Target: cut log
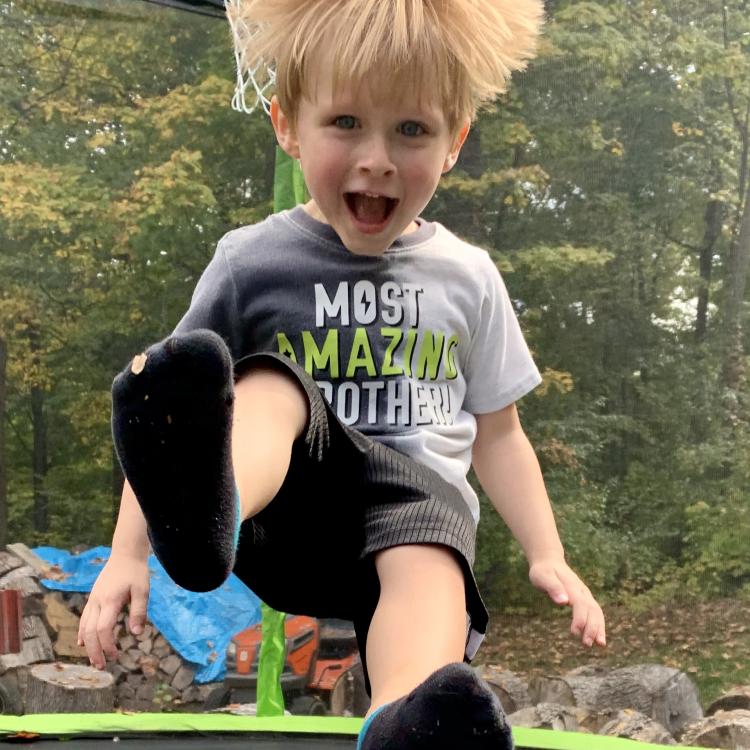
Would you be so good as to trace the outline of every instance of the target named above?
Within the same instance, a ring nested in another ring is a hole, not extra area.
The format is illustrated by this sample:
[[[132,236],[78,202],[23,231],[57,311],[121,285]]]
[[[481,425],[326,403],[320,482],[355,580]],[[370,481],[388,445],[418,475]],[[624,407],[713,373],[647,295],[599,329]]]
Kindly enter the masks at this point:
[[[0,581],[4,576],[4,575],[13,570],[23,566],[23,562],[14,555],[4,551],[0,551]]]
[[[43,578],[49,577],[52,566],[41,558],[22,542],[6,545],[6,549],[22,561],[26,565],[32,568],[38,577]]]
[[[26,696],[26,710],[27,714],[40,713],[110,713],[114,707],[114,680],[112,674],[86,666],[69,664],[53,663],[38,665],[30,670]]]
[[[673,736],[690,723],[703,717],[697,687],[686,674],[676,669],[656,664],[646,664],[618,669],[602,679],[598,693],[598,708],[631,708],[650,717],[665,727]]]
[[[599,732],[600,735],[626,738],[642,742],[665,745],[673,745],[677,744],[666,728],[649,717],[630,709],[620,710],[614,719],[603,726]]]
[[[12,570],[2,577],[0,581],[0,590],[12,589],[16,589],[21,591],[24,598],[31,595],[42,594],[43,592],[36,580],[34,571],[30,566],[23,566]]]
[[[17,654],[0,655],[0,676],[7,670],[22,667],[41,662],[46,662],[50,661],[54,658],[52,646],[49,636],[45,633],[37,638],[31,638],[23,641],[21,653]]]
[[[539,728],[561,731],[578,731],[578,726],[574,711],[568,706],[543,703],[538,705],[524,708],[509,715],[508,720],[509,724],[514,727]]]
[[[700,719],[703,715],[696,686],[687,675],[675,669],[655,664],[645,664],[613,670],[605,674],[591,670],[570,673],[563,677],[543,677],[534,679],[529,687],[533,703],[548,703],[591,708],[597,711],[617,709],[632,709],[646,715],[664,726],[673,735],[689,723]]]
[[[56,592],[45,595],[43,599],[45,610],[45,617],[50,627],[55,633],[59,633],[62,628],[72,628],[77,629],[79,624],[79,619],[68,607],[59,593]]]
[[[476,671],[478,676],[486,682],[499,699],[505,713],[509,714],[532,705],[529,693],[529,687],[527,683],[511,672],[492,665],[481,665]]]
[[[750,746],[750,711],[738,709],[731,711],[721,711],[689,726],[680,738],[682,744],[701,747],[724,748],[731,750],[747,750]]]
[[[87,654],[85,647],[78,645],[78,628],[63,627],[59,632],[53,648],[55,653],[58,657],[86,658]]]
[[[711,703],[706,710],[706,715],[710,716],[720,711],[729,711],[739,709],[750,710],[750,685],[742,685],[734,688]]]

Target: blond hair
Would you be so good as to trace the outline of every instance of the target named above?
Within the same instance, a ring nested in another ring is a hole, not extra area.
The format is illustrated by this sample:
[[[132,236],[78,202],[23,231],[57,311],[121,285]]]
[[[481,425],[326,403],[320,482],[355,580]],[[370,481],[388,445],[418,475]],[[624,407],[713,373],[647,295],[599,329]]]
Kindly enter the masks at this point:
[[[299,99],[309,93],[310,65],[316,54],[335,46],[333,58],[333,84],[346,81],[356,86],[366,83],[373,70],[381,81],[430,81],[436,88],[451,127],[458,126],[506,90],[512,72],[523,69],[535,53],[543,14],[543,0],[232,0],[226,4],[235,35],[235,46],[241,71],[255,70],[256,83],[263,85],[266,65],[275,70],[275,93],[284,112],[295,121]]]

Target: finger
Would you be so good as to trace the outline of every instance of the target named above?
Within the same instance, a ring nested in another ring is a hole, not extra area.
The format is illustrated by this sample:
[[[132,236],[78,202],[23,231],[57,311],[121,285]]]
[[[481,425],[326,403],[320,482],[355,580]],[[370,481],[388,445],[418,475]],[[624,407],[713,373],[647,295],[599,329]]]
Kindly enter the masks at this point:
[[[107,602],[101,609],[96,626],[96,631],[101,648],[104,653],[114,661],[118,654],[114,639],[114,630],[121,607],[118,601]]]
[[[571,626],[571,631],[575,636],[580,637],[584,645],[588,647],[592,645],[593,640],[590,640],[587,631],[589,620],[590,610],[585,601],[585,597],[581,597],[576,599],[573,606],[573,618]]]
[[[147,588],[143,589],[137,589],[134,587],[131,591],[131,601],[129,609],[129,626],[130,632],[136,635],[141,633],[146,623],[148,598],[149,592]]]
[[[83,638],[84,644],[90,663],[94,666],[100,669],[104,667],[104,658],[98,636],[96,623],[98,619],[100,609],[97,604],[89,602],[88,609],[88,615],[83,633]]]
[[[84,646],[84,637],[85,627],[88,615],[89,607],[87,603],[82,612],[81,616],[79,620],[79,625],[77,637],[77,643],[79,647]]]
[[[606,646],[606,628],[604,615],[600,607],[597,605],[594,611],[594,615],[591,619],[591,624],[590,631],[593,643],[601,647]]]

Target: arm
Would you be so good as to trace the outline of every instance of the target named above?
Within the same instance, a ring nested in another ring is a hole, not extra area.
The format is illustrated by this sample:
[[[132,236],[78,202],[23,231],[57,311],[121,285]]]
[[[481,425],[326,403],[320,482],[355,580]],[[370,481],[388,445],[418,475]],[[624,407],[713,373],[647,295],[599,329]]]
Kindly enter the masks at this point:
[[[140,633],[145,623],[149,590],[148,554],[149,550],[146,523],[131,487],[126,480],[124,487],[118,519],[113,538],[111,555],[96,580],[80,619],[78,637],[79,644],[85,647],[91,663],[102,670],[108,655],[112,660],[117,658],[114,630],[120,612],[129,603],[129,622],[131,633]]]
[[[569,604],[573,609],[572,633],[581,636],[585,645],[605,645],[605,630],[603,613],[589,590],[567,564],[536,455],[521,426],[515,404],[499,411],[477,415],[477,434],[473,449],[473,465],[481,485],[492,503],[522,547],[530,566],[530,579],[535,586],[545,591],[558,604]]]
[[[112,542],[112,554],[120,554],[144,560],[147,559],[150,547],[147,535],[147,529],[145,520],[135,495],[127,479],[124,484],[120,508]]]

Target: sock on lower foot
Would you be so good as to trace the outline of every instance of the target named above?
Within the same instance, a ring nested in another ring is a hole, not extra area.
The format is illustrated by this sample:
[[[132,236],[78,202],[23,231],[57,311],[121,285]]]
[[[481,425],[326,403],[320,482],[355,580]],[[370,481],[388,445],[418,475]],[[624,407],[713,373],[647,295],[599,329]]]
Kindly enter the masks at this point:
[[[200,330],[171,337],[149,348],[116,377],[112,388],[113,406],[112,427],[116,450],[124,472],[134,491],[145,516],[154,552],[172,579],[183,588],[195,591],[209,591],[221,585],[233,568],[239,531],[239,496],[234,482],[231,460],[231,431],[233,400],[233,377],[231,357],[222,339],[212,331]]]
[[[471,668],[463,664],[450,664],[436,672],[406,696],[377,710],[365,721],[356,750],[512,750],[513,744],[510,726],[495,694],[479,679]]]

